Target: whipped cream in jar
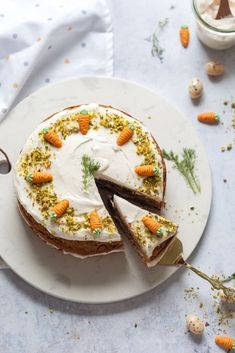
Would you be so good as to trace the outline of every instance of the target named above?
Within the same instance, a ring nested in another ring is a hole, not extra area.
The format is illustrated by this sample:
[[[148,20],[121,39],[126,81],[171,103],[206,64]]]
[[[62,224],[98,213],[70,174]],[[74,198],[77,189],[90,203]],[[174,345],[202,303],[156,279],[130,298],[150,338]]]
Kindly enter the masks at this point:
[[[220,0],[193,0],[193,11],[195,16],[196,24],[196,31],[199,38],[203,43],[209,47],[214,49],[221,50],[229,48],[235,45],[235,16],[235,0],[229,0],[230,9],[233,16],[229,16],[225,18],[221,19],[216,19],[220,3]]]

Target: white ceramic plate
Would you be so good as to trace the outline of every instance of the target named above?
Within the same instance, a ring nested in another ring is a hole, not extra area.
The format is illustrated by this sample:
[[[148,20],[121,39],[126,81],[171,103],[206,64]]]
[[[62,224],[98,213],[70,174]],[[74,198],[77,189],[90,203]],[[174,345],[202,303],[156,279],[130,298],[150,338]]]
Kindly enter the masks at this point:
[[[177,171],[173,169],[171,163],[166,163],[168,167],[165,215],[179,224],[179,237],[183,242],[185,259],[191,254],[203,233],[209,213],[211,201],[211,180],[209,167],[203,147],[190,122],[185,119],[182,114],[155,93],[134,83],[118,79],[97,77],[85,77],[57,83],[41,89],[28,97],[14,108],[7,118],[0,124],[0,145],[8,154],[13,165],[17,158],[20,150],[31,131],[46,117],[66,107],[83,103],[95,102],[112,106],[127,112],[141,120],[150,130],[162,148],[171,149],[180,152],[183,147],[191,147],[196,149],[198,158],[197,167],[200,179],[202,192],[196,196],[188,187],[182,177]],[[176,267],[156,267],[148,270],[141,262],[134,252],[128,241],[125,242],[126,253],[119,253],[82,260],[63,254],[56,250],[47,246],[27,229],[18,212],[11,174],[0,174],[0,225],[0,254],[5,261],[19,276],[38,289],[57,297],[78,302],[95,303],[113,302],[139,295],[160,284],[176,271]],[[194,210],[189,209],[194,206]]]

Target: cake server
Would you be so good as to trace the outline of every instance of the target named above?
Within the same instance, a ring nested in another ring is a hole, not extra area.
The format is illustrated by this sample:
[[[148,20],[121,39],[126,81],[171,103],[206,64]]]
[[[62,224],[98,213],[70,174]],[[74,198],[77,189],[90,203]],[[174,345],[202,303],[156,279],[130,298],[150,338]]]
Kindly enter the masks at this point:
[[[210,283],[212,287],[218,290],[223,290],[224,294],[228,297],[233,298],[235,298],[235,289],[230,287],[226,287],[221,280],[214,278],[211,277],[193,266],[185,261],[183,257],[183,246],[181,241],[176,237],[173,242],[172,241],[165,253],[160,260],[158,264],[160,265],[173,266],[178,266],[182,265],[197,274],[197,275],[205,280]]]

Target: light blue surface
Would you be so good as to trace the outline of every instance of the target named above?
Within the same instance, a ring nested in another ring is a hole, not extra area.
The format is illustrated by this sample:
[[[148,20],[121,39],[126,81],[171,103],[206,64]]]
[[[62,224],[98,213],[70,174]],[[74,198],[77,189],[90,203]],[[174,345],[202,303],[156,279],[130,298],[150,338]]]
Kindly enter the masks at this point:
[[[169,0],[159,1],[109,0],[114,26],[115,76],[133,80],[155,90],[170,101],[192,121],[204,144],[212,170],[213,184],[213,201],[210,218],[204,236],[190,260],[193,264],[210,273],[220,273],[229,274],[235,271],[234,257],[235,245],[234,237],[235,233],[234,201],[235,171],[234,162],[235,146],[231,152],[220,153],[220,148],[232,142],[235,136],[234,131],[228,129],[231,125],[231,108],[223,105],[224,100],[230,100],[235,90],[235,49],[219,52],[210,50],[201,45],[195,36],[192,13],[189,0],[182,0],[177,2],[174,9],[169,9],[174,2]],[[176,353],[197,353],[221,352],[213,343],[213,335],[220,333],[219,328],[225,329],[227,333],[235,336],[235,320],[229,320],[229,326],[218,326],[219,319],[209,285],[182,268],[172,278],[156,289],[138,298],[115,304],[91,306],[69,303],[52,298],[30,287],[9,270],[1,270],[0,275],[0,352],[9,353],[43,353],[47,352],[54,353],[100,352],[104,353],[127,352],[141,353],[145,351],[149,353],[161,352]],[[152,33],[157,22],[169,16],[169,24],[160,37],[165,48],[163,64],[150,55],[151,45],[144,39]],[[202,341],[191,337],[185,330],[185,315],[195,312],[211,325],[206,328]],[[217,58],[225,64],[226,72],[222,79],[212,80],[207,77],[203,67],[207,60]],[[192,104],[187,92],[189,81],[196,76],[202,79],[205,89],[204,95],[198,104]],[[223,125],[212,127],[199,124],[194,117],[199,113],[208,110],[217,111],[222,117]],[[184,50],[179,43],[178,30],[182,24],[190,24],[191,38],[189,49]],[[184,300],[185,293],[183,289],[193,287],[198,294]],[[201,302],[203,307],[199,308]]]

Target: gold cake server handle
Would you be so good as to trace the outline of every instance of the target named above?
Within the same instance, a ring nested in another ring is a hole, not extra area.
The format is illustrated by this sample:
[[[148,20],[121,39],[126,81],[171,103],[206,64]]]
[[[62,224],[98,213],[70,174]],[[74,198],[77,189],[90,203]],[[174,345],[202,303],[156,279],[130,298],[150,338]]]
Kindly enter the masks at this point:
[[[158,264],[160,265],[173,266],[177,266],[182,265],[186,267],[205,280],[210,283],[212,287],[218,290],[223,290],[224,294],[228,297],[230,297],[235,298],[235,289],[230,287],[226,287],[221,280],[213,278],[204,273],[185,261],[182,254],[183,253],[183,249],[182,242],[176,237],[172,243],[170,245],[160,260]]]

